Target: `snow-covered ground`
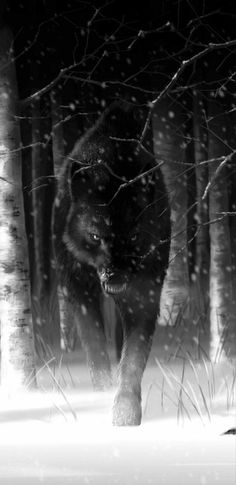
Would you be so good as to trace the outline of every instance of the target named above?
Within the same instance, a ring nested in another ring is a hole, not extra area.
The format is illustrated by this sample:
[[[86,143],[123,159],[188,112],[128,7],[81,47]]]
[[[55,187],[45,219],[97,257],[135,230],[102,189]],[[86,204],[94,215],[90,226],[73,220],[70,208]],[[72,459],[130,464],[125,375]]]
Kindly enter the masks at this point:
[[[0,483],[5,485],[14,484],[31,485],[42,483],[47,485],[74,484],[124,485],[147,484],[209,485],[214,484],[236,485],[236,435],[221,435],[227,430],[236,426],[235,407],[236,397],[235,366],[232,360],[212,366],[203,356],[198,363],[186,352],[186,359],[174,358],[167,360],[157,360],[157,349],[154,345],[143,380],[143,419],[141,427],[117,428],[110,426],[113,393],[93,393],[82,350],[78,356],[71,354],[52,362],[39,370],[38,377],[40,391],[29,396],[18,398],[17,402],[7,402],[2,398],[0,404]]]

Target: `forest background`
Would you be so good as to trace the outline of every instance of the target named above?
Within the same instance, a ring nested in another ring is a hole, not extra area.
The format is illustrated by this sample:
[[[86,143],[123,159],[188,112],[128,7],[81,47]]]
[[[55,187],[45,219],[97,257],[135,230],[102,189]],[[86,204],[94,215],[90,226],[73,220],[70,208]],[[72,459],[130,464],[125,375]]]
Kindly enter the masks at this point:
[[[27,243],[29,250],[29,266],[33,335],[38,355],[50,357],[62,349],[71,350],[80,348],[72,316],[68,315],[62,291],[58,286],[51,244],[51,221],[55,184],[63,160],[79,137],[91,126],[106,107],[115,100],[124,100],[137,108],[143,122],[143,128],[136,143],[143,143],[147,138],[163,171],[170,199],[172,226],[170,263],[163,291],[158,331],[163,352],[172,345],[175,356],[187,349],[195,356],[214,360],[235,355],[236,253],[236,176],[235,171],[236,129],[235,52],[236,48],[234,2],[209,2],[190,0],[157,2],[153,0],[133,6],[131,2],[96,2],[39,0],[16,2],[9,0],[1,3],[0,13],[1,29],[1,93],[5,93],[7,76],[16,76],[14,87],[14,103],[6,106],[1,100],[1,127],[5,126],[10,111],[11,123],[13,118],[18,140],[10,152],[19,155],[18,163],[22,163],[22,181],[27,239],[23,261],[27,259]],[[107,323],[112,320],[112,327],[107,328],[108,340],[113,343],[115,316],[112,301],[105,300],[104,312]],[[6,240],[1,237],[1,282],[11,273],[6,248]],[[10,175],[1,172],[2,195]],[[1,291],[2,301],[8,298],[5,285]],[[5,337],[2,329],[2,353],[4,356]],[[17,279],[9,294],[16,294]],[[24,316],[31,313],[26,304]],[[1,130],[1,145],[5,137]],[[13,218],[19,215],[14,208]],[[2,219],[7,214],[1,209]]]

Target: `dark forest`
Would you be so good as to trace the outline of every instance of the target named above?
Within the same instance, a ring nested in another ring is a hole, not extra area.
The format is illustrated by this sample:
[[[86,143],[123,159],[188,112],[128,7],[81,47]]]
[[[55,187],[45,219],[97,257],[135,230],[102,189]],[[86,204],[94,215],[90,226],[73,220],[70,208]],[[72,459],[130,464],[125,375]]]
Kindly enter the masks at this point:
[[[83,377],[83,363],[87,362],[93,385],[98,391],[116,388],[108,404],[113,404],[113,424],[120,426],[145,424],[145,408],[154,388],[158,388],[160,402],[176,399],[177,421],[195,413],[201,421],[210,416],[214,384],[220,366],[230,366],[230,376],[224,370],[220,388],[227,402],[227,410],[235,408],[236,294],[236,65],[235,6],[233,1],[166,0],[141,2],[107,1],[5,0],[0,3],[0,281],[1,388],[6,395],[25,390],[41,391],[40,376],[45,370],[62,396],[65,380],[58,378],[64,364],[74,366]],[[141,381],[146,364],[156,369],[157,380],[145,382],[141,393]],[[193,391],[185,373],[192,372],[197,392]],[[205,385],[200,379],[205,371]]]

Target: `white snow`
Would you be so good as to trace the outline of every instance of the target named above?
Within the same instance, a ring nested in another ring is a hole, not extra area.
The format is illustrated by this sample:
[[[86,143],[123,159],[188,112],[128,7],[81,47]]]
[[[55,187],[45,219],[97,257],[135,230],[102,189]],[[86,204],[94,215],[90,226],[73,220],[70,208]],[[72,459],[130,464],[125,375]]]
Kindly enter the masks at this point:
[[[221,434],[236,425],[235,410],[235,370],[233,362],[214,365],[202,361],[191,366],[190,361],[183,367],[182,359],[157,360],[158,354],[154,345],[143,380],[143,421],[140,427],[117,428],[111,426],[111,411],[114,391],[107,393],[93,393],[82,351],[68,355],[50,364],[51,374],[46,366],[37,374],[40,390],[27,397],[22,395],[15,401],[6,401],[2,396],[0,400],[0,484],[32,485],[37,484],[56,485],[65,484],[120,485],[147,484],[210,485],[215,484],[236,485],[236,436]],[[204,395],[205,403],[201,393],[200,387]]]

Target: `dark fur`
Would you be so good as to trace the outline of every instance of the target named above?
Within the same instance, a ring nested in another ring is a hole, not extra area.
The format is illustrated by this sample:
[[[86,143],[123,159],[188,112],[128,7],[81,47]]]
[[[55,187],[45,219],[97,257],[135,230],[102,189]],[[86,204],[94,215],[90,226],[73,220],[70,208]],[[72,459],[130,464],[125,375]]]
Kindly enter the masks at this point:
[[[141,381],[149,353],[159,307],[160,293],[168,261],[169,247],[169,211],[165,188],[159,169],[151,172],[148,176],[139,177],[143,173],[157,166],[153,156],[144,149],[139,147],[135,141],[118,141],[112,138],[136,138],[139,129],[132,112],[114,104],[75,146],[72,152],[65,162],[59,182],[54,208],[54,246],[60,283],[66,290],[73,312],[77,317],[79,334],[87,355],[88,363],[94,387],[100,389],[108,387],[111,383],[110,365],[106,347],[100,303],[101,292],[112,294],[122,318],[124,340],[118,374],[118,386],[113,409],[113,424],[118,425],[138,425],[141,421]],[[127,181],[133,180],[138,175],[138,180],[125,187],[121,186]]]

